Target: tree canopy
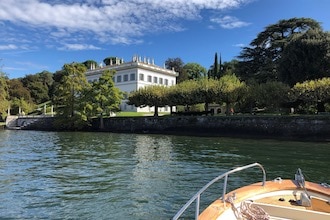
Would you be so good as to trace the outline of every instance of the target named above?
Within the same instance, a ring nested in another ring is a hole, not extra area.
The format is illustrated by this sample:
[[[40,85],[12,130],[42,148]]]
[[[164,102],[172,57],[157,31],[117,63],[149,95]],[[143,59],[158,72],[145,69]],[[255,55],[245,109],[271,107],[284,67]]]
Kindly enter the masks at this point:
[[[279,71],[278,66],[288,45],[299,36],[310,33],[309,30],[313,29],[317,29],[321,30],[320,24],[315,20],[308,18],[292,18],[285,20],[280,20],[278,23],[267,26],[264,31],[260,32],[256,38],[251,42],[249,47],[244,47],[239,57],[240,61],[239,63],[238,74],[245,79],[253,78],[260,82],[265,82],[271,80],[276,81],[281,79]],[[309,64],[304,63],[305,58],[302,53],[299,58],[300,60],[300,65],[305,66]],[[287,73],[282,73],[281,75],[285,75]]]
[[[26,75],[25,77],[21,79],[22,84],[23,83],[24,87],[28,89],[30,92],[31,97],[33,102],[37,104],[39,104],[50,100],[50,94],[49,90],[53,82],[53,74],[47,71],[44,71],[39,73]]]
[[[0,70],[0,120],[5,115],[7,110],[9,106],[9,99],[8,86],[8,82],[7,84],[8,79],[4,73]]]
[[[231,109],[235,103],[239,101],[239,99],[243,96],[245,87],[246,86],[244,82],[240,81],[238,77],[237,77],[233,74],[229,74],[222,76],[216,83],[216,90],[215,94],[216,98],[216,102],[220,104],[225,102],[226,106],[226,114],[228,114],[232,113]]]
[[[78,129],[84,126],[87,121],[86,110],[86,104],[85,97],[90,90],[91,85],[87,81],[85,74],[86,68],[83,64],[77,63],[73,63],[69,64],[65,64],[62,69],[60,80],[59,84],[55,91],[55,104],[57,104],[57,108],[58,114],[64,121],[60,121],[59,124],[65,125],[67,129]]]
[[[94,113],[93,115],[99,115],[100,119],[100,128],[103,129],[103,116],[107,114],[109,116],[111,112],[115,112],[117,111],[122,99],[122,94],[119,89],[115,86],[113,81],[112,78],[115,73],[115,71],[111,71],[107,70],[102,73],[101,77],[97,81],[92,84],[92,87],[90,95],[90,99],[88,103],[90,104],[92,108]]]
[[[183,71],[188,75],[188,79],[199,79],[207,76],[207,71],[204,67],[197,63],[188,63],[183,66]]]
[[[166,89],[167,87],[160,85],[151,85],[153,86],[148,86],[140,88],[136,91],[132,92],[129,97],[129,104],[134,105],[137,107],[141,107],[150,106],[150,107],[154,106],[155,110],[154,112],[154,116],[158,117],[158,108],[166,106],[166,99],[165,101],[166,95]]]
[[[287,45],[283,51],[282,56],[279,62],[279,77],[283,82],[288,84],[291,86],[298,82],[303,82],[303,81],[316,79],[324,77],[330,77],[330,32],[324,32],[320,29],[310,29],[305,32],[300,34],[296,34]]]
[[[299,101],[305,103],[313,104],[314,105],[317,112],[325,112],[325,103],[330,103],[330,78],[322,78],[322,79],[306,81],[302,83],[298,83],[293,87],[291,92],[291,96],[295,101]]]
[[[179,74],[177,78],[177,83],[180,83],[186,80],[188,80],[189,77],[187,73],[184,69],[184,63],[181,58],[168,58],[165,62],[165,68],[168,69],[172,70],[173,69]]]
[[[32,102],[31,94],[29,90],[25,87],[24,86],[20,79],[13,79],[9,81],[8,80],[9,89],[9,93],[10,99],[14,99],[15,98],[19,99],[23,99],[28,102]]]

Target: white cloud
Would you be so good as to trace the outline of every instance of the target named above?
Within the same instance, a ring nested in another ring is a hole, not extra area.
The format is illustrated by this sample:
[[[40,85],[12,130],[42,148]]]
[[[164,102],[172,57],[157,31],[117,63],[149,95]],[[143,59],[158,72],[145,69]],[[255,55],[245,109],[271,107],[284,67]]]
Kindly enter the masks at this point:
[[[231,16],[222,16],[224,17],[216,18],[211,18],[210,20],[211,22],[219,24],[222,28],[229,29],[239,28],[242,27],[250,25],[250,23],[242,21],[241,22],[238,18]]]
[[[239,43],[232,46],[236,47],[240,47],[241,48],[246,46],[246,45],[242,43]]]
[[[91,45],[83,44],[65,44],[64,46],[59,48],[61,50],[76,50],[74,51],[81,50],[100,50],[101,48]]]
[[[6,45],[0,45],[0,50],[14,50],[19,48],[15,45],[13,44],[10,44]]]
[[[19,71],[25,71],[32,68],[33,69],[43,70],[48,69],[48,66],[35,63],[26,61],[28,62],[13,62],[11,65],[13,66],[6,66],[6,64],[3,68],[3,70],[8,71],[14,71],[12,70]]]
[[[252,0],[81,0],[54,0],[50,1],[46,0],[4,0],[0,2],[0,22],[8,24],[14,24],[18,32],[21,27],[34,33],[45,34],[51,39],[58,42],[72,44],[78,33],[80,38],[85,41],[94,38],[113,43],[121,43],[128,44],[140,42],[142,37],[147,34],[164,31],[172,31],[176,32],[186,30],[182,25],[182,21],[186,20],[201,19],[201,14],[203,10],[221,10],[240,7]],[[232,28],[247,25],[247,23],[236,20],[232,20],[234,17],[225,17],[220,20],[213,19],[212,21],[217,23],[226,28]],[[36,41],[40,39],[39,36],[34,36]]]

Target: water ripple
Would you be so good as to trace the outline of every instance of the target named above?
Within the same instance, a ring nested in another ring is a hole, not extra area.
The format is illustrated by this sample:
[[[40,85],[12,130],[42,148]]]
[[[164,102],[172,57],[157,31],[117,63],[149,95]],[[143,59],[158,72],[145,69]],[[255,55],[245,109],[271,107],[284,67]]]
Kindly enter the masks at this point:
[[[222,138],[209,138],[99,133],[82,133],[19,131],[0,131],[0,219],[170,219],[179,208],[207,182],[230,168],[258,161],[264,164],[271,178],[279,176],[291,178],[297,167],[302,168],[311,180],[329,182],[329,164],[328,155],[329,143],[313,143],[283,142],[267,140],[246,140]],[[236,187],[239,183],[247,183],[261,177],[253,171],[229,178],[230,188]],[[210,200],[220,191],[221,183],[216,188],[206,192],[205,197]]]

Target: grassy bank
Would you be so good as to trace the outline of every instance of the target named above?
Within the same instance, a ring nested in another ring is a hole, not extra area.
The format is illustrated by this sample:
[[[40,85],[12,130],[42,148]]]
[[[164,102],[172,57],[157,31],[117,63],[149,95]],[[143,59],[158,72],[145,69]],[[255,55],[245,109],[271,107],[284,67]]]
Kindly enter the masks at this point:
[[[117,112],[116,115],[116,117],[134,117],[149,116],[153,116],[154,114],[155,113],[145,112]],[[165,115],[169,115],[171,113],[165,113],[161,112],[160,111],[159,116]]]

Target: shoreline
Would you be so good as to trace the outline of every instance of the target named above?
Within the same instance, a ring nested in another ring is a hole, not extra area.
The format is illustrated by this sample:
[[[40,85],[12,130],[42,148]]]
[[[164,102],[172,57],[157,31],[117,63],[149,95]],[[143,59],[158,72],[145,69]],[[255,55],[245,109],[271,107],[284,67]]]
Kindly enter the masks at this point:
[[[96,132],[129,133],[144,134],[155,134],[187,136],[216,137],[250,138],[261,139],[271,139],[284,140],[330,142],[330,117],[310,116],[234,116],[225,117],[209,116],[190,116],[152,117],[148,116],[142,117],[118,117],[104,118],[104,129],[99,129],[99,119],[95,118],[91,123],[91,126],[79,131]],[[27,123],[28,126],[19,127],[23,130],[58,131],[71,131],[58,129],[54,126],[56,117],[40,118],[37,122],[28,124],[29,117],[24,118],[20,117],[17,122],[17,125]]]

